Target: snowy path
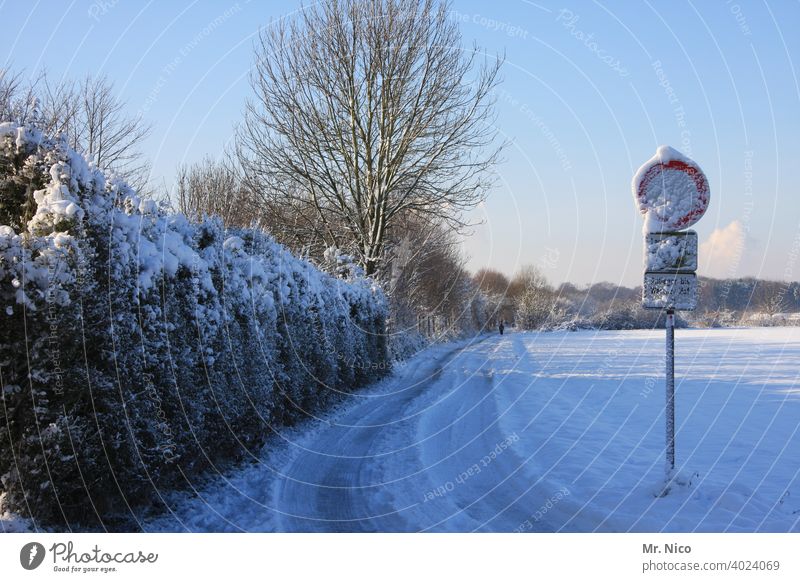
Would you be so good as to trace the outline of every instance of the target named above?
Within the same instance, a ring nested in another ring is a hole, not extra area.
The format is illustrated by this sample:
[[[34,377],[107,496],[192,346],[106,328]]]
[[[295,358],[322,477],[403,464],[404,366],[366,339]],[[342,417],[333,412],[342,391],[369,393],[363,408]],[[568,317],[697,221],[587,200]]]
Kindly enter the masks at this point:
[[[528,517],[527,504],[520,503],[524,490],[523,483],[510,478],[520,465],[506,445],[498,455],[479,461],[509,439],[498,424],[499,414],[492,394],[496,386],[493,367],[501,347],[515,342],[494,337],[464,347],[435,350],[435,356],[422,358],[394,385],[395,389],[363,402],[335,420],[337,424],[318,431],[311,446],[295,456],[284,469],[285,478],[277,481],[275,498],[282,512],[278,529],[282,531],[415,531],[429,529],[487,529],[492,521],[517,512],[517,524]],[[446,412],[447,419],[436,415],[437,408]]]
[[[678,330],[677,449],[680,470],[692,486],[675,488],[666,498],[654,497],[663,477],[663,332],[515,333],[429,348],[377,386],[353,395],[350,402],[311,427],[283,433],[283,444],[273,439],[260,462],[220,478],[193,497],[181,498],[172,515],[147,524],[148,531],[603,531],[797,531],[800,527],[800,390],[795,362],[800,361],[800,328],[743,330]]]

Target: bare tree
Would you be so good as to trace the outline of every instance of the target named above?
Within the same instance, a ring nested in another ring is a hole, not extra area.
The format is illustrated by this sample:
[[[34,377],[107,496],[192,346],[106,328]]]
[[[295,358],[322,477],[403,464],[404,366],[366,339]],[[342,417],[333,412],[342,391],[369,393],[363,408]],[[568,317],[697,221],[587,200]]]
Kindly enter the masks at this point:
[[[530,265],[522,268],[515,276],[511,283],[511,287],[514,291],[517,319],[521,327],[525,329],[535,329],[542,326],[553,315],[556,304],[556,298],[551,287],[542,273],[534,266]]]
[[[24,85],[21,73],[14,73],[7,69],[0,69],[0,120],[7,121],[22,119],[30,116],[29,109],[34,105],[35,101],[30,85]]]
[[[509,290],[510,282],[507,276],[499,271],[489,268],[481,268],[475,273],[474,278],[481,290],[488,294],[500,296],[507,296]]]
[[[140,143],[150,134],[150,126],[146,124],[140,114],[129,116],[126,112],[126,104],[114,95],[113,85],[105,76],[99,77],[88,76],[81,81],[78,94],[79,102],[73,127],[73,140],[78,149],[98,166],[115,170],[129,179],[138,190],[144,189],[149,168],[139,148]]]
[[[207,215],[215,215],[220,217],[226,226],[250,226],[256,218],[258,210],[253,208],[251,193],[243,187],[235,169],[229,160],[215,161],[209,157],[200,162],[189,166],[179,166],[177,174],[177,201],[179,210],[193,220],[200,220]]]
[[[12,120],[21,123],[33,123],[48,135],[63,135],[71,147],[84,155],[98,166],[116,171],[130,182],[140,192],[146,189],[149,167],[139,147],[150,131],[150,126],[145,123],[141,115],[127,115],[126,104],[115,95],[112,83],[104,76],[97,77],[87,76],[79,82],[67,79],[54,81],[43,71],[28,82],[23,82],[20,73],[14,74],[7,70],[0,70],[0,112],[4,120]]]
[[[34,104],[30,114],[30,121],[35,124],[47,134],[52,136],[65,135],[71,147],[84,154],[83,146],[75,140],[76,127],[79,122],[79,113],[81,105],[79,84],[74,81],[66,79],[56,82],[52,81],[45,72],[41,72],[38,77],[31,82],[27,99],[33,100]]]
[[[788,285],[783,285],[777,282],[759,280],[755,282],[753,293],[752,303],[754,308],[773,319],[787,310],[787,306],[786,295],[788,291]]]
[[[440,223],[431,223],[425,216],[405,215],[398,220],[397,227],[389,238],[388,250],[385,258],[388,268],[385,288],[392,304],[392,316],[401,327],[415,322],[417,313],[435,313],[448,316],[454,320],[457,316],[454,306],[462,301],[457,289],[460,279],[469,277],[463,269],[464,260],[458,240],[451,229]]]
[[[376,273],[385,255],[388,233],[404,213],[429,215],[455,228],[465,227],[464,212],[482,201],[493,181],[492,168],[498,157],[493,124],[492,91],[497,82],[501,59],[479,58],[477,49],[463,50],[458,25],[448,17],[448,3],[429,0],[326,0],[303,11],[297,19],[274,23],[260,34],[251,82],[256,98],[247,104],[245,121],[238,134],[238,153],[252,190],[261,194],[267,213],[284,213],[284,237],[299,237],[318,250],[333,244],[356,255],[369,276]]]
[[[506,275],[496,270],[489,268],[480,268],[473,276],[474,281],[486,298],[488,311],[493,324],[497,324],[500,320],[511,321],[514,319],[514,313],[515,309],[514,300],[510,293],[511,289],[511,282]]]

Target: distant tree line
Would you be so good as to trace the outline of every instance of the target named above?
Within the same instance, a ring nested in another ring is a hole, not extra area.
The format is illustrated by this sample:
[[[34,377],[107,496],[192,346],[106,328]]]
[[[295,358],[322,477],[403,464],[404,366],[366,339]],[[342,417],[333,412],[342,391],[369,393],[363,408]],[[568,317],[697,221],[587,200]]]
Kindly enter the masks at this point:
[[[474,279],[492,305],[493,324],[502,319],[524,329],[632,329],[662,327],[665,315],[657,310],[646,310],[641,307],[641,287],[625,287],[605,281],[581,287],[568,282],[553,287],[536,267],[526,266],[510,278],[496,270],[482,269],[475,274]],[[784,282],[763,280],[750,277],[730,279],[717,279],[700,277],[700,294],[697,311],[678,313],[682,325],[715,326],[744,325],[777,325],[796,321],[787,315],[800,312],[800,282]]]

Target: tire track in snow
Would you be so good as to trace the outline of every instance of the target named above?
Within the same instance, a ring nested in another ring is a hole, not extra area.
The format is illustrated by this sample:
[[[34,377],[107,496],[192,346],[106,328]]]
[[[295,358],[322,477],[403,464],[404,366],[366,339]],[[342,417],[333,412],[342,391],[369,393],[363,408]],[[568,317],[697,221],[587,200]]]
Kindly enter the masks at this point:
[[[398,454],[408,453],[416,445],[410,437],[405,444],[386,438],[388,434],[412,437],[415,433],[416,415],[407,413],[416,399],[430,390],[447,375],[446,371],[454,358],[484,340],[450,347],[437,358],[413,358],[408,367],[389,382],[389,386],[403,388],[368,398],[362,403],[350,407],[304,441],[303,446],[280,471],[283,476],[275,480],[272,506],[279,509],[278,531],[362,532],[367,531],[407,531],[411,525],[405,514],[421,502],[412,498],[405,504],[397,505],[398,498],[391,495],[388,490],[411,485],[407,483],[387,483],[382,479],[384,465],[394,463]]]
[[[276,481],[272,506],[280,508],[279,531],[512,531],[525,521],[541,503],[519,470],[524,461],[506,441],[517,436],[505,433],[499,421],[503,413],[497,406],[495,393],[511,375],[520,374],[518,363],[531,355],[517,335],[491,336],[481,341],[451,349],[436,362],[425,362],[409,375],[396,378],[391,384],[404,389],[350,408],[330,426],[314,433],[301,451],[280,472],[286,477]],[[537,530],[549,530],[544,523],[535,525]]]

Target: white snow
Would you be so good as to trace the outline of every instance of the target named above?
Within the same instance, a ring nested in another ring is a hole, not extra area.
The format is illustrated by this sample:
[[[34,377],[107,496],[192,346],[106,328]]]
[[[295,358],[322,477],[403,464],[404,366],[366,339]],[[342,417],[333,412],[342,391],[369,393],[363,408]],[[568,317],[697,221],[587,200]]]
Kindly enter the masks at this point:
[[[660,271],[673,269],[696,270],[697,262],[697,238],[692,230],[690,235],[685,236],[675,235],[645,235],[645,271]]]
[[[200,490],[198,497],[182,496],[175,501],[175,513],[147,523],[147,531],[191,530],[196,531],[476,531],[800,531],[800,387],[796,363],[800,358],[800,327],[676,331],[678,481],[666,497],[658,497],[664,486],[664,331],[515,333],[485,337],[480,341],[436,346],[424,351],[379,385],[348,397],[352,401],[315,423],[280,434],[269,442],[259,462],[212,481]]]
[[[638,191],[642,180],[649,169],[655,165],[662,164],[666,164],[672,161],[678,161],[686,163],[693,163],[691,160],[672,147],[667,145],[662,145],[657,148],[655,155],[648,160],[638,169],[633,178],[632,183],[632,189],[635,201],[641,212],[645,212],[650,208],[641,204],[638,198]]]
[[[695,180],[684,171],[662,166],[674,161],[682,162],[702,172],[697,164],[670,146],[664,145],[658,147],[656,154],[639,168],[632,181],[632,190],[635,202],[641,213],[645,215],[644,233],[675,231],[689,227],[702,217],[708,204],[708,197],[700,195]],[[703,209],[687,223],[686,218],[699,206]],[[654,176],[650,171],[659,168]],[[645,187],[642,197],[641,193],[643,182]],[[645,182],[647,176],[651,177]]]
[[[566,485],[571,496],[549,515],[557,529],[585,531],[797,531],[800,520],[800,466],[797,462],[800,449],[797,420],[800,407],[798,372],[792,361],[800,354],[800,328],[734,330],[677,330],[676,335],[676,443],[679,471],[693,485],[676,489],[664,499],[654,497],[663,474],[664,420],[663,360],[664,332],[612,332],[554,336],[524,341],[527,347],[551,353],[520,405],[513,405],[514,395],[505,390],[500,401],[508,404],[509,413],[500,421],[522,434],[525,451],[539,451],[531,459],[539,469],[533,471],[547,492]]]
[[[676,239],[663,239],[658,241],[646,244],[646,249],[645,262],[646,270],[660,271],[674,266],[680,259],[683,253],[681,247]]]
[[[11,135],[15,135],[17,131],[17,124],[10,122],[2,122],[0,125],[0,137]]]
[[[16,392],[3,392],[8,414],[27,427],[34,419],[42,431],[16,431],[14,456],[3,450],[1,510],[29,511],[42,520],[59,513],[53,498],[38,491],[59,490],[77,506],[86,486],[59,450],[71,450],[83,435],[102,436],[81,448],[81,470],[98,475],[94,462],[114,457],[115,475],[103,470],[92,482],[91,500],[104,507],[115,494],[104,483],[118,482],[125,494],[139,499],[151,491],[141,472],[162,483],[179,478],[174,462],[179,458],[182,477],[199,472],[198,451],[212,464],[240,458],[236,445],[249,448],[262,441],[263,421],[278,417],[282,423],[298,411],[327,401],[330,393],[352,391],[381,376],[387,353],[383,336],[388,304],[381,288],[352,269],[336,277],[293,255],[261,228],[225,228],[219,218],[209,217],[196,224],[139,195],[119,177],[93,167],[61,138],[43,138],[38,130],[12,125],[0,125],[0,153],[14,171],[36,183],[36,213],[26,224],[0,225],[0,297],[7,315],[26,313],[26,330],[42,334],[62,323],[58,336],[62,344],[77,345],[83,337],[79,322],[91,320],[91,343],[114,348],[113,366],[58,361],[44,341],[34,342],[24,366],[10,366],[2,384],[31,386],[37,406]],[[98,419],[83,407],[48,405],[41,386],[65,377],[67,393],[57,395],[67,403],[87,397],[85,383],[68,379],[88,378],[93,386],[117,386],[118,390],[101,390]],[[59,468],[44,473],[40,470],[43,442]],[[5,334],[12,354],[26,342],[20,334]],[[173,370],[176,374],[150,375],[150,369]],[[144,391],[136,389],[140,371],[145,381]]]
[[[31,521],[10,512],[4,510],[0,512],[0,532],[7,533],[27,532],[33,530]],[[0,493],[0,507],[4,507],[3,498],[6,494]]]

